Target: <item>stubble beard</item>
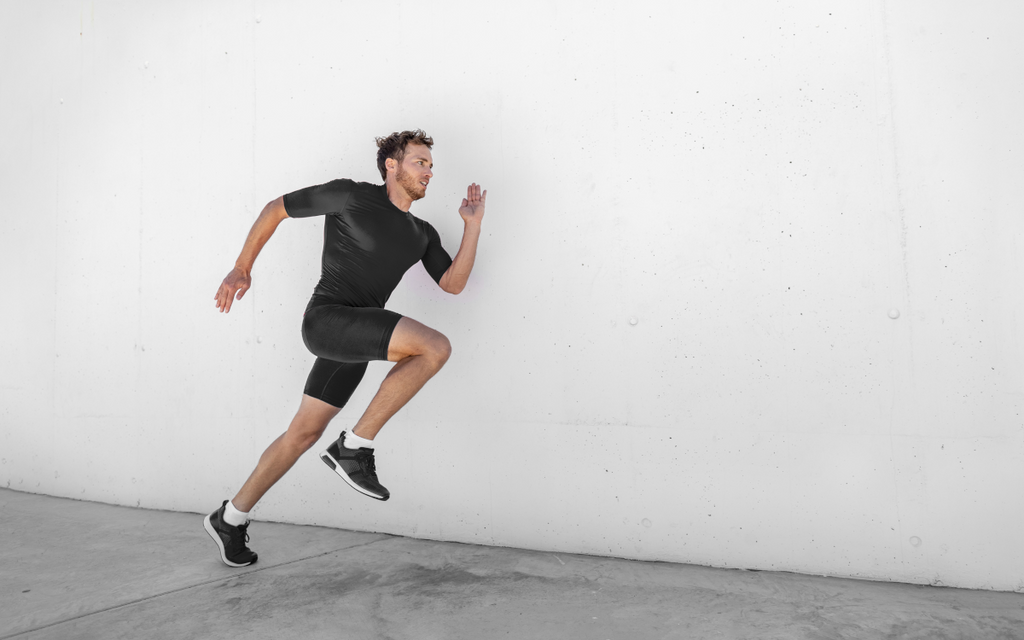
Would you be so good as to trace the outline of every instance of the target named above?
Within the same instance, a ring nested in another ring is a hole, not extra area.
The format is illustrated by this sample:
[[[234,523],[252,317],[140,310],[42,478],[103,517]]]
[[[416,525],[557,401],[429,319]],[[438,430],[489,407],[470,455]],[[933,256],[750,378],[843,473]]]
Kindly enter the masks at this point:
[[[397,183],[401,186],[413,201],[424,198],[426,189],[422,185],[400,166],[397,169],[396,179]]]

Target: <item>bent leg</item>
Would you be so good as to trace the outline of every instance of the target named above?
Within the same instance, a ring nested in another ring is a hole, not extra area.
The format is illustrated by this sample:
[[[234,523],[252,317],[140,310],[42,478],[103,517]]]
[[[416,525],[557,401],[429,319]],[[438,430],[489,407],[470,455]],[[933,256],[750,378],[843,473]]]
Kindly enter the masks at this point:
[[[262,497],[294,464],[301,455],[316,443],[321,436],[329,422],[336,416],[340,409],[320,400],[304,394],[300,406],[287,431],[272,442],[262,455],[255,469],[237,494],[232,500],[232,504],[240,511],[248,512]]]
[[[402,317],[393,331],[388,347],[388,360],[396,363],[382,383],[377,393],[353,429],[353,433],[361,437],[372,440],[387,421],[417,393],[446,363],[451,353],[451,344],[444,335],[410,318]]]

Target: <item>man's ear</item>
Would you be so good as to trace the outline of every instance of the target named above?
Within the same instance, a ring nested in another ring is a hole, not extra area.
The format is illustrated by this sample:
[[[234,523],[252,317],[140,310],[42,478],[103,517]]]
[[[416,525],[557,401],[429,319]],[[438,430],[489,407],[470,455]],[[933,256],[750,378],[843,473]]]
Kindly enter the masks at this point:
[[[393,158],[387,158],[385,161],[385,169],[389,171],[396,169],[397,165],[397,161]]]

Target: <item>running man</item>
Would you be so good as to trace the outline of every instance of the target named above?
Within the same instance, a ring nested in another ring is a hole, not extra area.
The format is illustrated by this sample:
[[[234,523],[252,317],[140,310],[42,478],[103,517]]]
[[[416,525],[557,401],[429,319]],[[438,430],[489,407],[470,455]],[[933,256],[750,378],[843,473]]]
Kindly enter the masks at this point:
[[[219,547],[222,562],[235,568],[255,563],[258,555],[246,546],[250,510],[320,437],[360,383],[369,361],[386,360],[395,363],[360,419],[320,454],[321,459],[356,491],[379,500],[388,500],[390,493],[377,481],[373,439],[388,420],[412,398],[445,364],[452,350],[446,336],[414,320],[383,308],[406,271],[419,261],[443,290],[456,295],[464,289],[474,264],[487,193],[471,183],[458,211],[464,222],[463,240],[453,261],[430,224],[408,213],[413,202],[425,196],[432,174],[432,139],[419,129],[378,138],[377,165],[385,184],[377,185],[341,179],[289,193],[267,204],[251,228],[235,266],[222,282],[215,297],[218,310],[227,313],[251,286],[251,269],[260,251],[283,219],[325,216],[322,274],[302,319],[302,339],[315,358],[298,411],[285,432],[271,443],[236,496],[205,518],[204,527]]]

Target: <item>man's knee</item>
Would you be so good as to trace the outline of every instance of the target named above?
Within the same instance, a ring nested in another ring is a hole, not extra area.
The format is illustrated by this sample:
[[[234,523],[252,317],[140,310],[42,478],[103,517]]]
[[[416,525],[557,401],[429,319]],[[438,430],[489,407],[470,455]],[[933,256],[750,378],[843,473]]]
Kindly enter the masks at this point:
[[[451,356],[452,350],[451,344],[447,337],[438,331],[431,341],[429,347],[427,354],[436,365],[439,368],[445,364]]]
[[[411,357],[420,357],[425,361],[433,363],[438,370],[451,356],[452,348],[447,336],[410,318],[403,317],[392,336],[388,352],[388,359],[395,362]]]
[[[323,401],[304,394],[298,411],[292,421],[287,432],[294,446],[304,451],[309,449],[319,440],[332,418],[338,413],[339,409],[328,404]]]
[[[293,446],[300,451],[304,452],[313,447],[322,435],[324,430],[314,425],[293,423],[286,435],[290,440]]]

